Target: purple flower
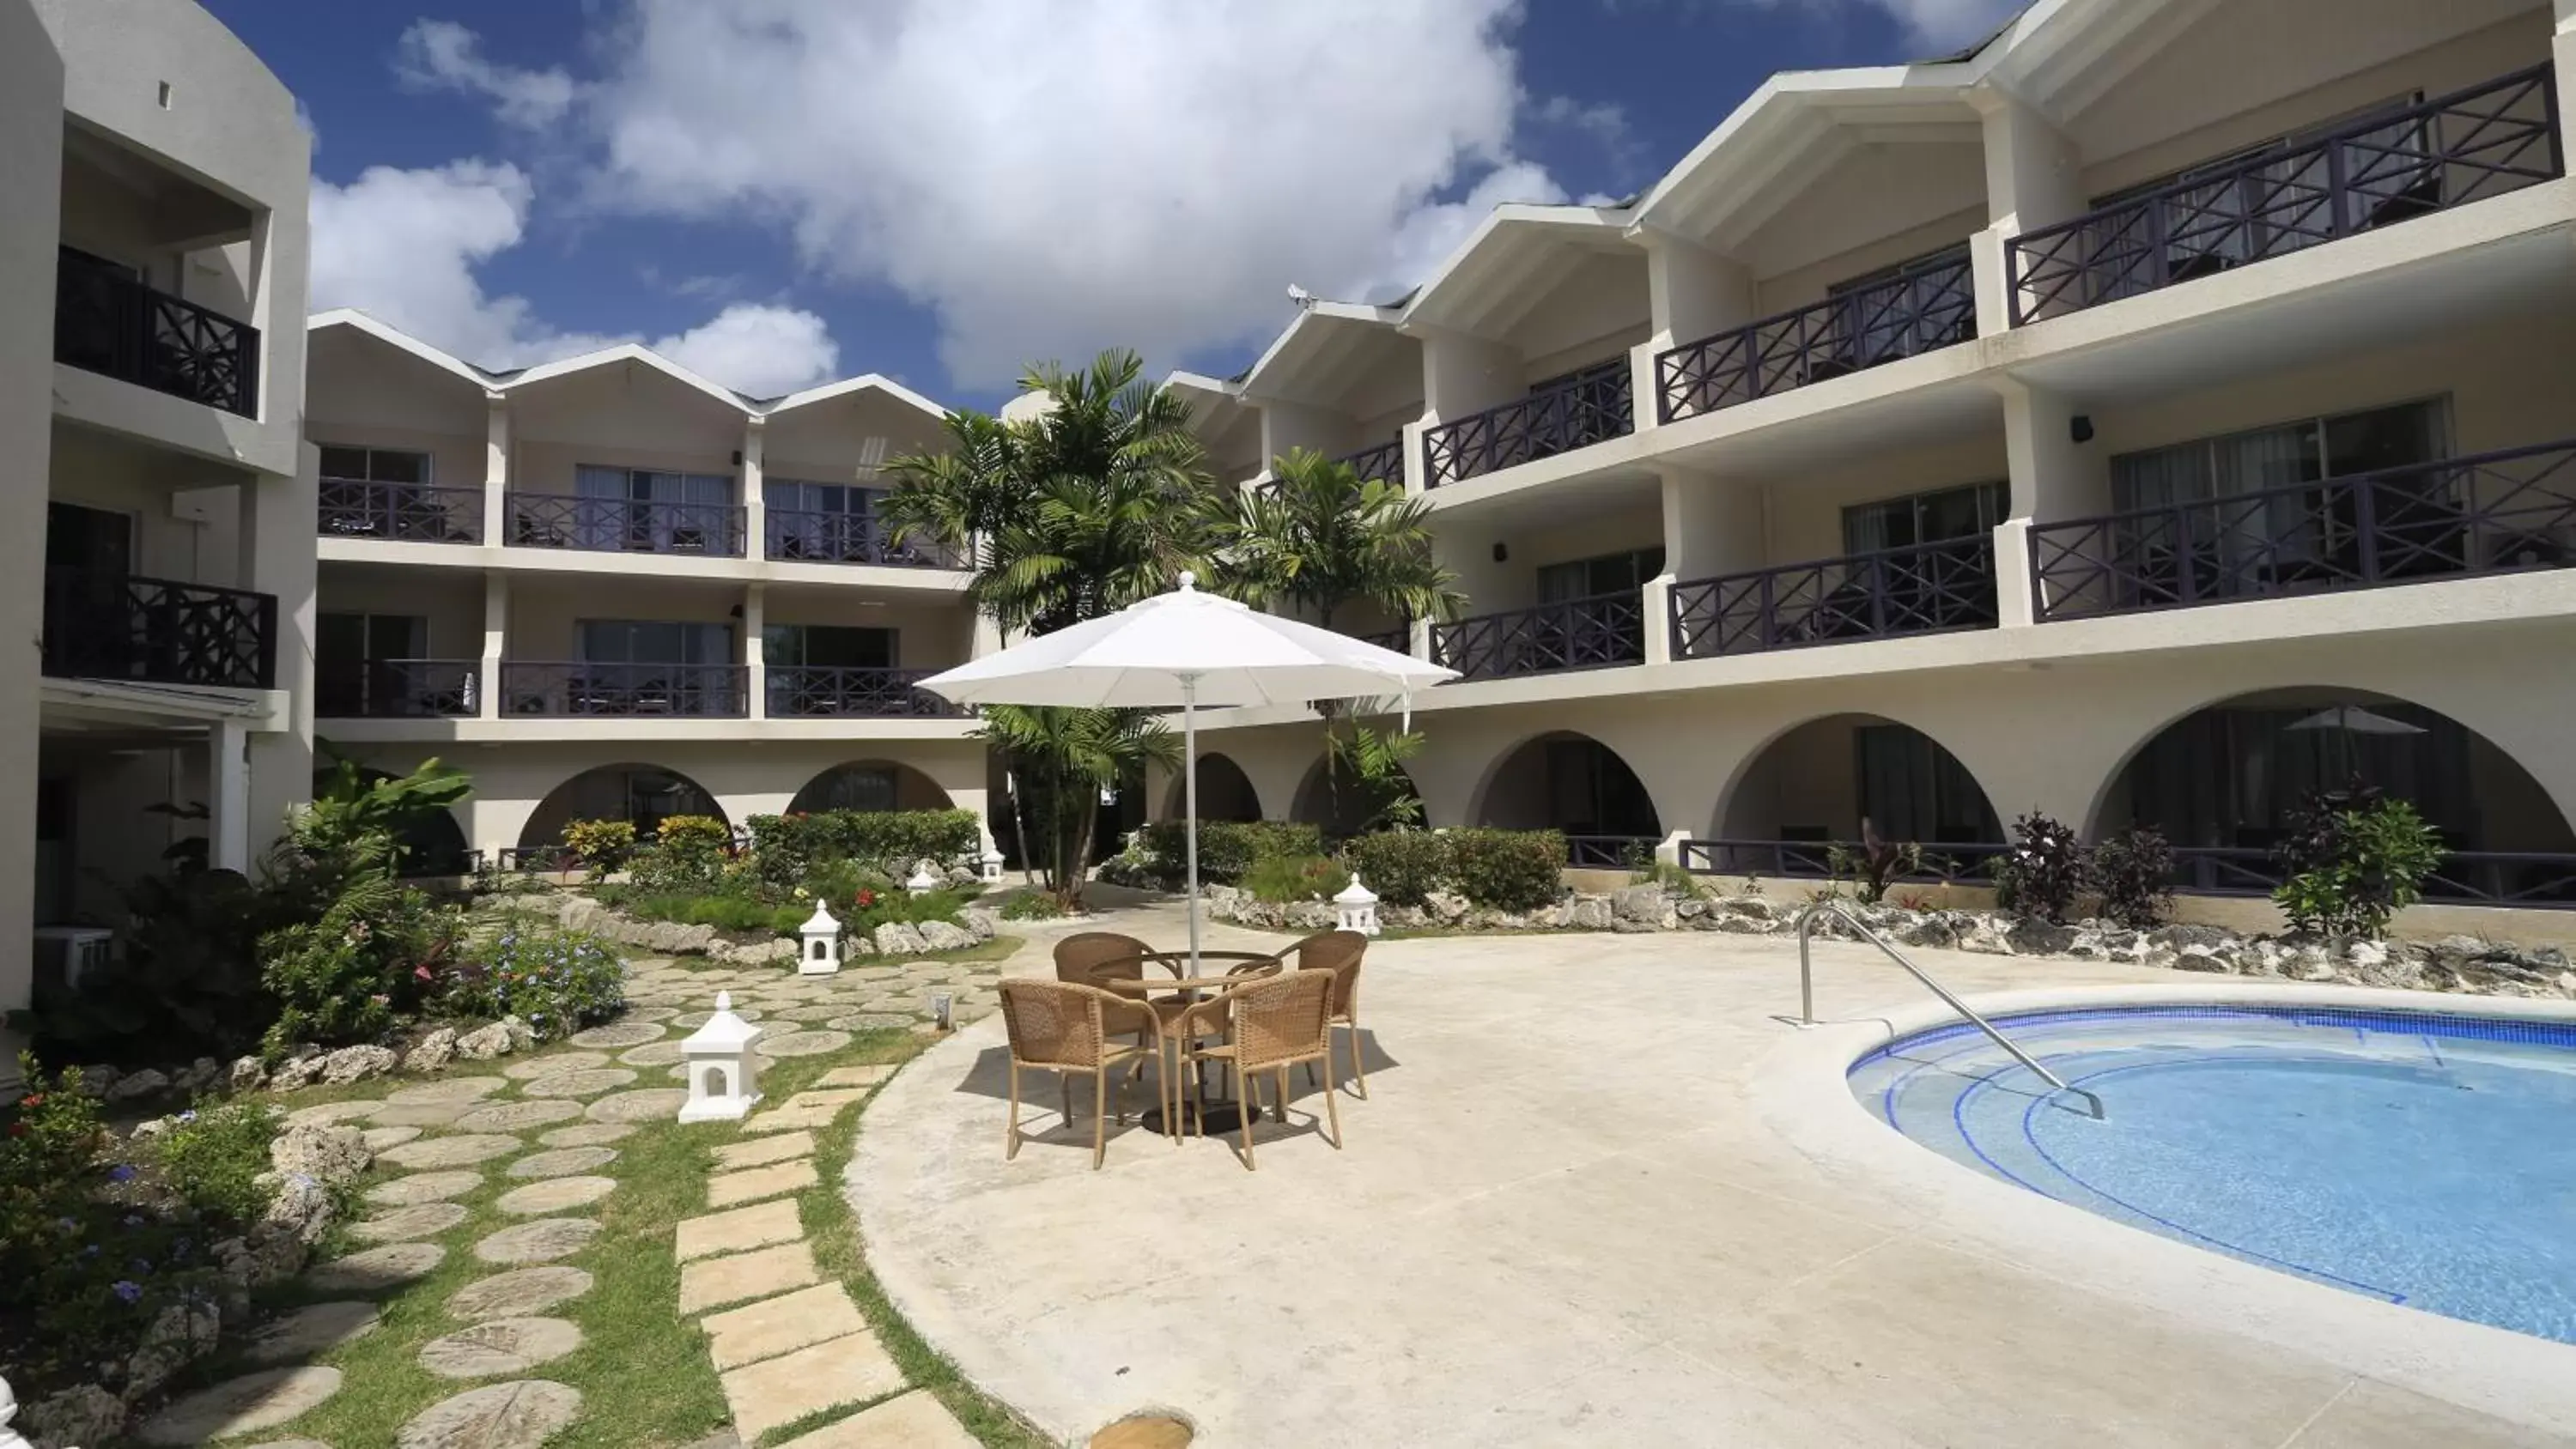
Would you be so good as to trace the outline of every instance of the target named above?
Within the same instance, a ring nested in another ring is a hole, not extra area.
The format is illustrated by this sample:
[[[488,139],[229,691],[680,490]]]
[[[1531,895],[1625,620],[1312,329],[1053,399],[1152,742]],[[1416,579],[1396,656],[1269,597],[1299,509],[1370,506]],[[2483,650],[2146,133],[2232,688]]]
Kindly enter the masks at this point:
[[[131,1180],[135,1175],[135,1169],[129,1165],[119,1164],[110,1169],[108,1176],[112,1182],[122,1183]]]
[[[81,1229],[78,1220],[68,1217],[57,1219],[56,1225],[59,1230],[65,1233],[76,1233]]]
[[[100,1251],[99,1245],[92,1243],[84,1246],[81,1251],[81,1256],[85,1258],[96,1257]]]
[[[177,1117],[177,1121],[183,1124],[192,1123],[197,1119],[197,1113],[191,1109],[182,1111]]]
[[[112,1291],[121,1300],[129,1305],[139,1301],[143,1291],[135,1282],[121,1280],[112,1285]]]

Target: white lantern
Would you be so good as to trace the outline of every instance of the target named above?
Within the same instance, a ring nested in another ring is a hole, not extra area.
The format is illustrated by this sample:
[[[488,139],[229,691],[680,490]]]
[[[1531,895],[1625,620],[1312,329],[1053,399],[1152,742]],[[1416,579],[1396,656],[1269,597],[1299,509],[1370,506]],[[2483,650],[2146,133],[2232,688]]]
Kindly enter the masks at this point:
[[[997,885],[1002,882],[1005,858],[996,846],[988,844],[979,859],[980,878],[984,884]]]
[[[931,863],[927,859],[917,862],[915,873],[905,882],[905,888],[909,894],[916,896],[924,895],[940,888],[944,881],[933,872]]]
[[[763,1029],[732,1014],[729,992],[720,992],[711,1018],[682,1043],[688,1096],[678,1113],[679,1122],[739,1121],[762,1099],[757,1087],[758,1062],[753,1049]]]
[[[31,1449],[29,1442],[10,1426],[15,1417],[18,1406],[13,1393],[5,1378],[0,1378],[0,1449]]]
[[[1378,897],[1365,887],[1355,872],[1347,887],[1333,898],[1337,913],[1339,929],[1373,937],[1379,934],[1380,929],[1377,917]]]
[[[818,899],[813,914],[801,927],[802,945],[799,966],[799,975],[834,975],[841,969],[840,924],[830,913],[822,901]]]

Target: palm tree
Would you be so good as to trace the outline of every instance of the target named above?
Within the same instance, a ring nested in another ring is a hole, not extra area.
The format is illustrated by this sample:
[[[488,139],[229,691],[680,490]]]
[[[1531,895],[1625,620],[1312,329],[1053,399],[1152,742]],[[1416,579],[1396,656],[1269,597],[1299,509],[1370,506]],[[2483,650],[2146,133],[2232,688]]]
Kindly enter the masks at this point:
[[[1466,603],[1452,573],[1438,564],[1432,553],[1427,500],[1408,498],[1400,484],[1361,478],[1353,467],[1305,449],[1293,449],[1274,461],[1270,486],[1247,493],[1228,557],[1239,591],[1265,603],[1286,599],[1312,611],[1321,627],[1332,628],[1336,614],[1354,602],[1370,603],[1405,619],[1452,619]]]
[[[1095,840],[1098,792],[1140,775],[1147,765],[1175,766],[1180,761],[1181,741],[1156,712],[1138,709],[1078,709],[1001,705],[985,707],[980,736],[993,742],[1020,765],[1020,794],[1044,813],[1043,838],[1050,855],[1044,877],[1060,905],[1077,903]]]

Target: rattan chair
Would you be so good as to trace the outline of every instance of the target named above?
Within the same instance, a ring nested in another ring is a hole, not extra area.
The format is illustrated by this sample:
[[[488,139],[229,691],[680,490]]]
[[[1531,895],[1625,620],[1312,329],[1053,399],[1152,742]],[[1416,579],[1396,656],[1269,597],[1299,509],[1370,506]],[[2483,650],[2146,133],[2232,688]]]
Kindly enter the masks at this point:
[[[1368,939],[1355,931],[1337,930],[1308,937],[1291,948],[1300,969],[1329,971],[1335,980],[1328,1011],[1328,1022],[1348,1026],[1357,1095],[1364,1100],[1368,1096],[1356,1008],[1361,966]],[[1339,1080],[1329,1048],[1321,1066],[1336,1091]],[[1315,1082],[1315,1065],[1308,1064],[1309,1083]]]
[[[1300,971],[1253,982],[1191,1008],[1180,1023],[1180,1047],[1186,1067],[1214,1061],[1234,1069],[1241,1088],[1242,1147],[1246,1168],[1256,1168],[1250,1125],[1259,1112],[1255,1085],[1264,1073],[1272,1074],[1277,1120],[1285,1122],[1290,1068],[1328,1055],[1333,975],[1323,971]],[[1204,1034],[1191,1032],[1191,1017],[1219,1010],[1225,1013],[1225,1039],[1214,1046],[1201,1046]],[[1336,1092],[1327,1091],[1325,1097],[1333,1147],[1342,1147]],[[1202,1086],[1192,1074],[1193,1126],[1204,1135],[1204,1099]]]
[[[1156,1082],[1167,1132],[1177,1132],[1178,1112],[1170,1076],[1162,1070],[1163,1035],[1159,1016],[1142,1004],[1089,984],[1008,978],[998,984],[1010,1055],[1006,1160],[1014,1158],[1022,1137],[1019,1126],[1020,1074],[1024,1068],[1056,1072],[1066,1124],[1075,1120],[1070,1075],[1088,1072],[1095,1080],[1094,1170],[1104,1161],[1108,1076],[1123,1065],[1140,1074],[1147,1060],[1156,1062]],[[1137,1030],[1140,1044],[1115,1043],[1110,1036]],[[1125,1086],[1122,1082],[1118,1119],[1125,1122]]]

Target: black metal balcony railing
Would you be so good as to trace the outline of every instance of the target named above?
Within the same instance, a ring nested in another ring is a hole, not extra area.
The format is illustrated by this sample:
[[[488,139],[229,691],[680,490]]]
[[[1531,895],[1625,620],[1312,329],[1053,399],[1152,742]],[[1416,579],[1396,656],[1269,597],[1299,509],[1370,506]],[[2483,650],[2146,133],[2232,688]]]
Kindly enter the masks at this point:
[[[1572,868],[1611,870],[1639,868],[1652,861],[1660,838],[1648,836],[1585,834],[1569,834],[1565,836],[1568,866]]]
[[[734,505],[652,501],[514,492],[508,493],[509,544],[529,547],[666,554],[741,557],[743,549],[744,509]]]
[[[2564,173],[2551,68],[2545,63],[2459,92],[2369,116],[2327,135],[2149,191],[2075,219],[2027,232],[2007,243],[2007,278],[2014,325],[2148,292],[2556,178]]]
[[[479,708],[480,663],[476,660],[393,659],[316,669],[315,714],[330,718],[453,718],[474,716]]]
[[[1578,372],[1517,400],[1427,430],[1424,435],[1428,486],[1437,487],[1567,452],[1634,431],[1631,368],[1624,356]]]
[[[1347,455],[1335,461],[1351,466],[1361,480],[1382,480],[1401,488],[1406,483],[1403,441],[1400,437]]]
[[[2449,853],[2422,885],[2423,897],[2428,902],[2525,908],[2576,909],[2576,853],[2457,851]],[[2179,893],[2224,896],[2268,897],[2283,881],[2280,859],[2269,849],[2180,847],[2173,850],[2175,861],[2174,889]]]
[[[873,515],[764,508],[765,554],[771,560],[947,569],[964,567],[955,550],[925,539],[909,539],[899,545],[890,540],[887,529]]]
[[[2496,452],[2099,517],[2039,525],[2030,530],[2037,617],[2046,621],[2576,564],[2576,440]]]
[[[319,481],[318,532],[323,536],[395,541],[474,544],[481,542],[483,495],[479,488],[438,487],[403,483],[324,478]]]
[[[1683,842],[1679,853],[1682,866],[1696,873],[1720,876],[1807,880],[1832,879],[1836,854],[1855,862],[1865,853],[1860,842],[1841,842],[1726,839],[1696,839]],[[2011,848],[2000,843],[1941,843],[1924,845],[1919,866],[1892,878],[1909,883],[1982,883],[1988,879],[1987,862]]]
[[[1465,679],[1490,679],[1640,663],[1644,659],[1642,599],[1636,591],[1626,591],[1433,625],[1431,645],[1432,662],[1457,671]]]
[[[1669,350],[1656,358],[1657,404],[1663,423],[1693,417],[1965,342],[1978,335],[1972,265],[1966,256],[1946,256],[1798,309]]]
[[[1671,590],[1672,655],[1675,659],[1717,657],[1864,639],[1888,638],[1995,626],[1999,622],[1992,535],[1983,535],[1675,584]]]
[[[500,710],[504,716],[599,716],[744,717],[747,713],[747,667],[728,664],[691,664],[509,661],[502,664]]]
[[[256,416],[260,354],[259,329],[187,300],[144,285],[127,267],[69,247],[59,247],[54,356],[59,362],[245,416]]]
[[[1399,626],[1391,629],[1353,635],[1358,641],[1401,654],[1411,654],[1412,631],[1409,626]]]
[[[917,687],[918,681],[937,671],[882,668],[776,665],[766,668],[767,708],[772,718],[827,716],[890,718],[952,718],[968,712],[948,699]]]
[[[42,665],[45,676],[252,689],[274,688],[278,605],[274,595],[130,575],[57,568],[47,570]]]

